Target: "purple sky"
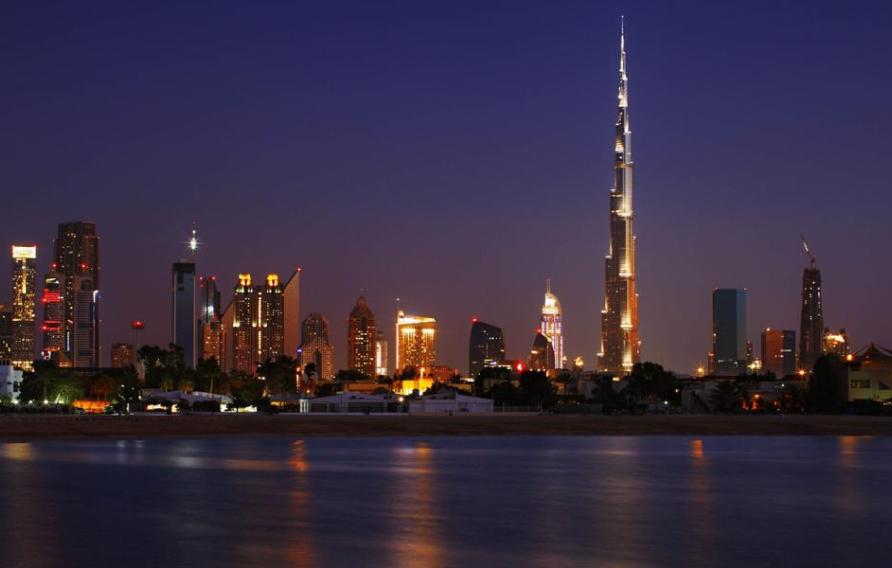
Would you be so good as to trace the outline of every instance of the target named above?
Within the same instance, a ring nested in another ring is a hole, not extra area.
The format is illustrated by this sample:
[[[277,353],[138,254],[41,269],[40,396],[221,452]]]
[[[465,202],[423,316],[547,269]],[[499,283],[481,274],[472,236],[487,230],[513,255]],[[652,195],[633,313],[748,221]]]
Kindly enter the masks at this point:
[[[617,83],[619,5],[615,2],[353,2],[292,4],[228,3],[124,6],[117,2],[47,4],[24,2],[5,7],[0,23],[0,181],[4,204],[0,243],[38,243],[41,273],[47,269],[57,222],[84,218],[96,221],[101,236],[104,345],[130,340],[129,320],[146,320],[145,342],[169,340],[169,264],[181,255],[193,219],[204,242],[199,271],[217,275],[228,297],[238,271],[287,273],[296,264],[305,267],[302,312],[320,311],[330,319],[337,366],[345,364],[346,317],[362,287],[389,334],[397,295],[406,309],[436,316],[441,321],[441,362],[465,368],[470,315],[505,328],[509,356],[522,357],[532,342],[547,275],[564,307],[566,352],[593,365],[598,346]],[[801,271],[800,231],[807,234],[823,271],[826,323],[848,329],[855,343],[891,343],[889,283],[892,276],[889,165],[892,125],[892,10],[886,3],[723,2],[625,2],[635,167],[642,356],[688,373],[710,348],[710,291],[715,287],[748,287],[750,340],[765,326],[797,328]],[[0,263],[0,281],[8,282],[11,262]]]

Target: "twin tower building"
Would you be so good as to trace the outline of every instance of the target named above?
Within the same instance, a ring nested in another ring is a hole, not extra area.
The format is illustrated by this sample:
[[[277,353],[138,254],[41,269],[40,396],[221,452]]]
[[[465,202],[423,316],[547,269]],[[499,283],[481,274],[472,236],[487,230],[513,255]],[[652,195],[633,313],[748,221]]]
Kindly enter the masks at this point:
[[[217,361],[224,372],[254,375],[260,366],[283,356],[293,357],[315,378],[329,379],[334,377],[333,350],[330,340],[328,320],[319,313],[312,313],[300,321],[301,268],[296,268],[286,280],[281,280],[278,274],[270,273],[257,284],[249,273],[239,274],[231,301],[224,309],[221,305],[221,296],[215,276],[196,277],[196,257],[197,241],[194,232],[190,244],[191,255],[174,263],[172,269],[172,287],[171,342],[181,347],[185,364],[194,367],[200,359]],[[376,329],[374,316],[364,298],[360,296],[350,315],[348,347],[348,367],[370,377],[387,373],[387,344]]]
[[[270,273],[259,283],[255,283],[251,274],[239,274],[231,301],[224,309],[221,305],[221,296],[215,275],[197,277],[195,255],[197,244],[194,235],[190,245],[191,255],[174,263],[172,269],[171,343],[182,347],[184,361],[187,366],[194,367],[200,359],[215,359],[225,372],[240,372],[253,375],[259,365],[286,355],[294,357],[306,341],[318,348],[318,352],[308,353],[320,373],[331,372],[331,347],[325,341],[318,345],[311,340],[316,336],[327,338],[327,323],[317,314],[311,314],[301,325],[299,320],[300,300],[300,268],[295,269],[287,281],[281,282],[278,274]]]

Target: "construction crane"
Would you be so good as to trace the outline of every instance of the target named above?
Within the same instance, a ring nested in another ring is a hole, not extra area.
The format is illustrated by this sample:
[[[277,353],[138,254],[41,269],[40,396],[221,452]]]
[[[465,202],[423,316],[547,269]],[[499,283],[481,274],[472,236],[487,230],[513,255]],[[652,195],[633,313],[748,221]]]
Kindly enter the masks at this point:
[[[805,255],[809,258],[810,264],[810,268],[814,268],[816,261],[816,256],[809,246],[804,235],[805,234],[801,234],[801,238],[804,250]]]

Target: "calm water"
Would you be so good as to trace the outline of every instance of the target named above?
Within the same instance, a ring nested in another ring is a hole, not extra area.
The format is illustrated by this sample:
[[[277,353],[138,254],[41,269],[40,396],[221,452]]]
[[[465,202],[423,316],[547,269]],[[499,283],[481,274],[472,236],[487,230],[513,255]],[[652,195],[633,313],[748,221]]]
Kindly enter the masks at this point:
[[[162,565],[371,566],[611,566],[828,565],[889,565],[892,534],[892,438],[779,437],[563,437],[303,439],[267,437],[232,439],[14,443],[0,444],[0,562],[3,566]]]

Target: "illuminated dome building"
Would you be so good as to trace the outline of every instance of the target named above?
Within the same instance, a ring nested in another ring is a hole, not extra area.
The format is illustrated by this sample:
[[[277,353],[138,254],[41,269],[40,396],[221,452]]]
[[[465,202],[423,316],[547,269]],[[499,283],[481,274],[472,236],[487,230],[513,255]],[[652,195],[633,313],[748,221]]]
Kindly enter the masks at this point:
[[[551,292],[551,280],[547,278],[545,297],[541,312],[540,331],[551,343],[554,353],[554,363],[546,370],[552,370],[557,367],[565,369],[567,361],[564,351],[564,342],[562,332],[562,311],[560,302],[556,295]]]

